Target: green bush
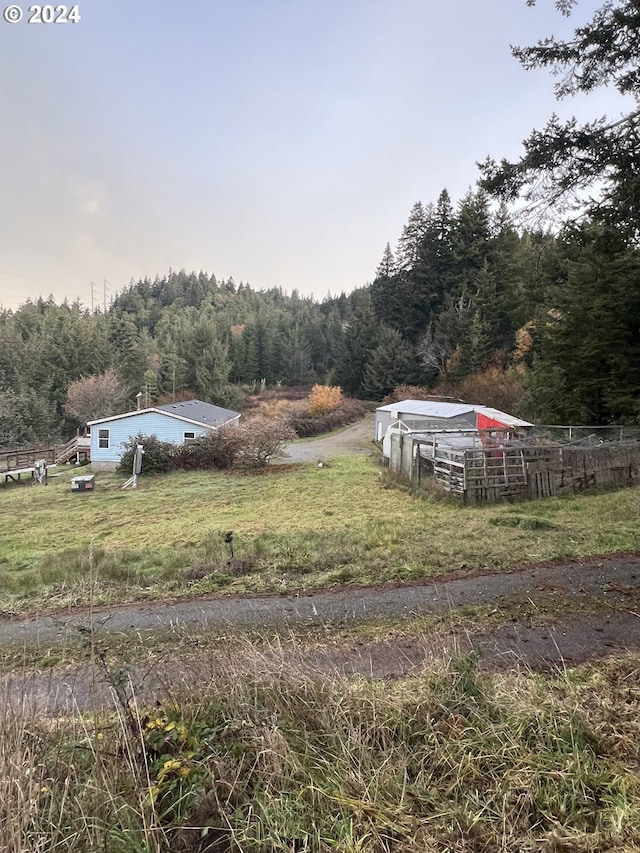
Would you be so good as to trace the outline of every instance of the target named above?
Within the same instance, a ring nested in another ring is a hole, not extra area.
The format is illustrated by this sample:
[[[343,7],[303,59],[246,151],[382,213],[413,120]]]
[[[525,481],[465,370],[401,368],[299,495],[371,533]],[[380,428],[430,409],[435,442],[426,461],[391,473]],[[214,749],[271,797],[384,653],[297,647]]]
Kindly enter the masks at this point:
[[[177,446],[168,442],[162,442],[154,435],[148,436],[141,434],[130,438],[125,445],[125,449],[117,469],[120,474],[131,474],[132,470],[135,451],[138,444],[143,445],[144,451],[142,461],[141,474],[157,474],[166,473],[176,467],[174,463]]]

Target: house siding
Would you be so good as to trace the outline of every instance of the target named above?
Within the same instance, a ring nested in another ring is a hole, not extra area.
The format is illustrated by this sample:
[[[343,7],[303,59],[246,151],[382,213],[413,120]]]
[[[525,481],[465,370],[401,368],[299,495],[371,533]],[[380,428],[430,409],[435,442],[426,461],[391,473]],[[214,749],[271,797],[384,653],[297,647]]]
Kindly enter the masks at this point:
[[[91,426],[91,462],[93,470],[113,470],[119,462],[126,444],[130,438],[139,434],[156,436],[159,441],[183,444],[185,432],[195,433],[196,438],[206,435],[210,428],[185,421],[157,412],[141,412],[140,414],[112,420],[104,420]],[[109,449],[98,447],[98,436],[101,429],[109,429]]]

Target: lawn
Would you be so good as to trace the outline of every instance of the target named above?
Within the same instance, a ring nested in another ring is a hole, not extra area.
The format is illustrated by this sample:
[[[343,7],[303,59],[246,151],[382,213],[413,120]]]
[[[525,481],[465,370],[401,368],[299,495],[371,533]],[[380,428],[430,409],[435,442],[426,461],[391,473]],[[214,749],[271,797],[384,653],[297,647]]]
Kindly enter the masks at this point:
[[[97,474],[95,493],[71,493],[69,481],[75,470],[65,471],[43,488],[25,484],[0,487],[0,608],[16,611],[131,600],[137,598],[215,592],[277,592],[353,583],[363,584],[415,579],[476,570],[503,570],[515,564],[637,549],[639,521],[637,489],[513,504],[467,507],[453,501],[414,496],[393,486],[371,458],[356,456],[337,459],[321,469],[311,464],[260,474],[200,472],[141,478],[136,491],[121,491],[124,476]],[[224,535],[233,531],[233,559]]]

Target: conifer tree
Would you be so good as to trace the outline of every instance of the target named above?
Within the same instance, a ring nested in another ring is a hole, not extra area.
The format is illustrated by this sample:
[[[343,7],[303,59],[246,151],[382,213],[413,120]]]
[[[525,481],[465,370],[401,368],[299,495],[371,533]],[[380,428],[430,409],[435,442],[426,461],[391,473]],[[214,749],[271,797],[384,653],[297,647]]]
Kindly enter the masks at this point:
[[[380,401],[396,387],[403,384],[411,384],[415,375],[415,361],[412,350],[397,330],[383,326],[378,329],[376,344],[368,358],[363,377],[363,396],[367,399]]]
[[[537,325],[534,340],[534,362],[526,382],[526,412],[540,420],[557,423],[581,423],[598,425],[616,422],[637,422],[640,416],[640,274],[640,254],[628,247],[617,230],[591,226],[572,232],[568,238],[565,282],[557,288],[553,307]]]
[[[397,246],[395,255],[398,268],[405,271],[413,269],[419,260],[422,245],[428,222],[428,216],[422,203],[418,201],[412,206],[407,223],[403,228]]]
[[[369,292],[365,290],[354,291],[351,297],[351,301],[354,306],[353,311],[346,324],[342,344],[332,376],[332,384],[338,385],[347,393],[357,397],[361,396],[364,391],[364,374],[369,357],[377,343],[378,326],[371,302],[371,298]]]
[[[638,66],[640,51],[640,7],[637,0],[607,0],[594,14],[590,22],[576,29],[572,37],[565,41],[549,37],[532,46],[512,48],[513,54],[525,69],[549,68],[556,78],[555,93],[557,99],[592,93],[601,87],[614,88],[627,98],[628,107],[622,117],[605,117],[582,123],[575,118],[563,121],[554,114],[542,130],[534,130],[524,144],[524,155],[517,161],[487,159],[481,167],[483,187],[490,192],[509,201],[522,198],[531,216],[565,216],[568,210],[590,208],[592,217],[636,236],[640,233],[640,174],[637,167],[640,156],[640,72]],[[576,0],[562,0],[561,9],[567,15]],[[536,0],[527,0],[533,6]]]

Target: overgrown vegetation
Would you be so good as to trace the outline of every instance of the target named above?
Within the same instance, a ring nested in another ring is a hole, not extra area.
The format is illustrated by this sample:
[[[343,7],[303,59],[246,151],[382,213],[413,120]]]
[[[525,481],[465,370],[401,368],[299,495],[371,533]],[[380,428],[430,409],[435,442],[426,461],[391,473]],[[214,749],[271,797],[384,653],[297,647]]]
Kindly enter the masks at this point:
[[[175,695],[153,710],[137,706],[134,695],[122,695],[115,711],[54,720],[28,719],[5,708],[0,746],[0,832],[5,853],[30,853],[37,850],[178,853],[212,853],[216,851],[339,851],[419,853],[453,850],[463,853],[522,853],[526,851],[633,851],[640,845],[640,791],[636,774],[640,736],[639,659],[634,656],[544,679],[526,673],[480,674],[473,658],[459,657],[404,682],[328,677],[298,663],[295,654],[266,656],[245,643],[243,659],[202,686],[197,695]]]
[[[365,409],[359,401],[348,398],[342,398],[336,407],[323,411],[304,409],[293,409],[287,419],[291,427],[299,437],[307,437],[316,436],[357,421],[363,416]],[[311,414],[312,410],[318,413]]]
[[[136,492],[121,492],[124,476],[97,474],[95,493],[78,495],[69,490],[70,471],[50,480],[48,487],[10,486],[3,489],[3,545],[0,560],[0,605],[4,610],[59,607],[96,601],[105,603],[142,597],[213,592],[280,592],[351,583],[415,580],[455,571],[500,570],[519,563],[636,549],[638,545],[638,490],[591,494],[511,505],[466,507],[445,499],[415,497],[396,489],[367,457],[336,458],[320,470],[315,465],[266,468],[264,474],[205,471],[181,471],[151,478],[141,475]],[[229,530],[235,535],[233,560],[223,537]]]
[[[310,393],[301,389],[282,389],[272,390],[260,395],[257,401],[251,401],[248,416],[259,414],[264,417],[282,421],[292,428],[298,437],[308,437],[317,436],[357,421],[365,415],[365,407],[360,401],[344,396],[340,387],[315,384]]]

